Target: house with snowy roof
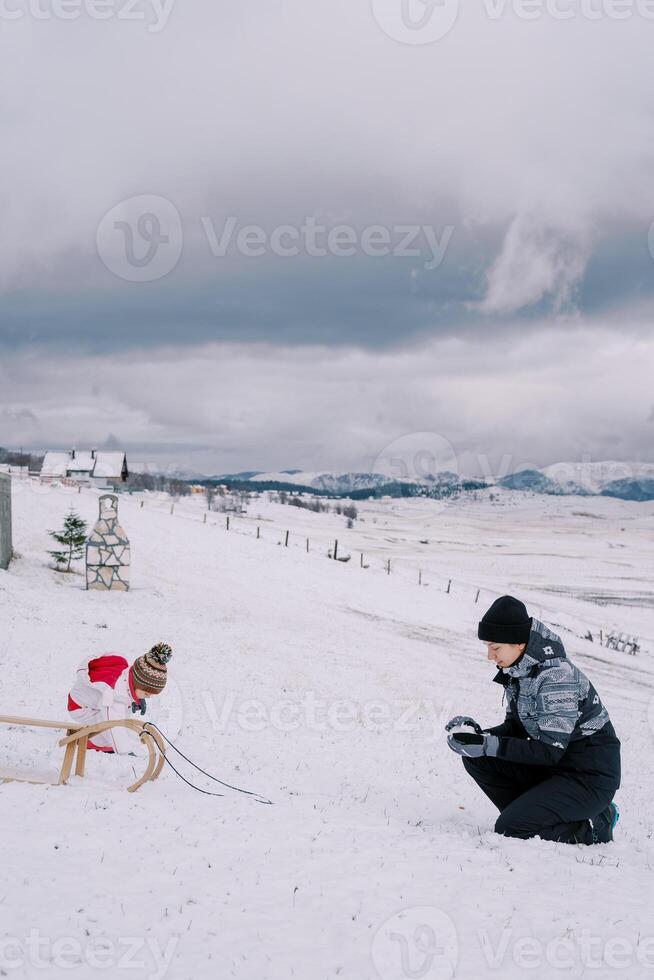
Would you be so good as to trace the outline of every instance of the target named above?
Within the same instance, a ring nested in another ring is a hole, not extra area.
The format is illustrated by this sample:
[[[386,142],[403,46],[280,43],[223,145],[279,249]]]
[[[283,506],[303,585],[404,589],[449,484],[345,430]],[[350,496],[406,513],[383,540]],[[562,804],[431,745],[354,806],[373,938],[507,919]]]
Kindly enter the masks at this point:
[[[125,453],[120,451],[99,451],[95,449],[83,452],[73,448],[69,451],[52,451],[46,452],[40,474],[41,482],[70,481],[81,484],[106,488],[125,482],[129,475]]]

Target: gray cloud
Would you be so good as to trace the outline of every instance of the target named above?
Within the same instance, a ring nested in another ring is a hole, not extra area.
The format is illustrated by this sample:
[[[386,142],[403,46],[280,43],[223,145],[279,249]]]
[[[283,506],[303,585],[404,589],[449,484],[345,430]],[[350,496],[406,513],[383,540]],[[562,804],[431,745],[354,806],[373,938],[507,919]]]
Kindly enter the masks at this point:
[[[14,410],[7,408],[2,408],[0,411],[0,424],[7,427],[20,426],[23,431],[27,432],[30,426],[34,427],[38,425],[38,420],[36,415],[31,410],[24,408]]]
[[[15,20],[1,23],[0,54],[9,85],[2,106],[3,148],[0,188],[0,407],[5,412],[35,411],[38,420],[3,415],[4,441],[101,440],[110,431],[137,445],[185,446],[220,460],[241,453],[244,465],[338,465],[339,454],[360,465],[386,435],[438,421],[467,452],[487,441],[500,449],[510,429],[519,456],[535,438],[542,462],[581,450],[647,455],[650,445],[627,405],[609,413],[585,382],[612,386],[634,400],[632,352],[652,356],[645,338],[654,300],[654,262],[647,246],[653,216],[651,34],[654,25],[636,16],[624,21],[488,19],[483,3],[464,5],[450,35],[425,47],[399,44],[381,31],[368,0],[273,1],[259,5],[178,0],[164,29],[152,34],[144,22]],[[248,258],[233,250],[224,259],[212,256],[200,219],[208,216],[218,230],[230,216],[270,232],[313,216],[330,227],[415,224],[454,231],[442,264],[428,270],[424,239],[420,256]],[[117,279],[98,255],[96,235],[103,218],[120,200],[156,194],[176,205],[184,241],[177,265],[153,283]],[[548,359],[543,370],[564,411],[527,433],[523,404],[496,389],[501,379],[532,402],[536,352]],[[581,353],[572,360],[579,378],[562,365],[581,336],[600,341],[588,371]],[[456,350],[465,352],[467,380],[443,372]],[[256,416],[262,391],[278,423],[273,432]],[[321,414],[334,415],[328,392],[341,393],[333,431],[324,431]],[[417,372],[416,386],[389,370],[405,363]],[[496,364],[492,413],[487,402],[489,364]],[[230,404],[215,393],[216,383],[233,394]],[[418,363],[423,352],[432,374],[425,377]],[[265,375],[271,363],[283,384]],[[228,435],[214,439],[220,422]]]
[[[24,353],[13,354],[0,369],[2,395],[17,415],[28,404],[37,413],[39,429],[17,420],[0,428],[0,444],[95,445],[110,433],[133,448],[142,463],[165,458],[168,464],[207,471],[294,466],[312,469],[367,468],[391,441],[409,433],[432,432],[451,443],[463,472],[479,472],[481,452],[489,472],[495,472],[508,454],[513,466],[542,465],[565,458],[652,458],[647,417],[650,407],[649,386],[654,339],[618,340],[611,326],[579,329],[561,324],[515,340],[508,349],[491,338],[446,338],[388,351],[345,348],[218,344],[192,349],[176,347],[127,355],[63,356],[40,361]],[[623,370],[614,370],[618,356]]]
[[[654,302],[654,265],[637,234],[622,230],[597,244],[593,255],[583,228],[546,227],[525,219],[513,224],[503,244],[499,234],[473,237],[457,226],[441,268],[425,271],[413,258],[373,257],[277,258],[216,260],[214,273],[198,272],[201,262],[188,261],[193,281],[189,282],[182,269],[158,283],[110,282],[89,290],[51,283],[49,290],[25,289],[0,298],[0,347],[106,352],[184,342],[191,345],[223,340],[292,344],[357,345],[378,348],[435,336],[495,335],[505,343],[522,330],[544,329],[545,317],[577,314],[589,320],[614,316],[630,328],[650,324]],[[80,280],[85,281],[85,265],[79,262]],[[493,242],[497,243],[496,257],[491,259]]]
[[[174,201],[189,223],[200,214],[235,214],[258,223],[283,222],[316,212],[362,220],[443,220],[444,201],[463,225],[506,230],[533,222],[532,248],[541,225],[553,235],[564,215],[563,239],[573,225],[584,238],[613,214],[639,221],[654,213],[654,191],[650,178],[653,96],[649,82],[650,37],[642,22],[516,21],[511,15],[490,23],[480,4],[462,12],[455,30],[439,44],[417,49],[393,42],[378,28],[367,1],[321,0],[307,7],[298,0],[241,8],[216,0],[212,4],[178,3],[164,32],[150,36],[140,23],[15,21],[3,24],[2,62],[16,79],[4,107],[2,271],[6,290],[35,285],[54,272],[75,282],[79,257],[93,258],[96,227],[106,211],[123,198],[142,193],[160,194]],[[102,266],[94,271],[99,284],[113,285]]]

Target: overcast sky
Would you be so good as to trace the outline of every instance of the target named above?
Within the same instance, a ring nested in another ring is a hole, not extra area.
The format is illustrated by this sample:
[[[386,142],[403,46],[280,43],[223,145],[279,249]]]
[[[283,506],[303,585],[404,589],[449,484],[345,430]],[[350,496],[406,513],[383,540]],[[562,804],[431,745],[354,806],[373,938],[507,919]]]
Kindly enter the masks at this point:
[[[654,304],[654,91],[650,80],[654,23],[644,2],[616,6],[607,0],[549,3],[535,19],[525,19],[518,1],[485,0],[458,6],[408,0],[402,22],[402,0],[256,0],[242,5],[215,0],[143,0],[133,9],[123,0],[106,0],[101,21],[92,0],[68,0],[68,21],[53,0],[8,0],[0,6],[1,154],[0,220],[0,445],[38,448],[99,445],[114,439],[136,460],[208,472],[287,468],[368,470],[389,445],[422,432],[450,447],[461,472],[478,472],[480,456],[491,470],[586,457],[654,461],[654,340],[650,323]]]

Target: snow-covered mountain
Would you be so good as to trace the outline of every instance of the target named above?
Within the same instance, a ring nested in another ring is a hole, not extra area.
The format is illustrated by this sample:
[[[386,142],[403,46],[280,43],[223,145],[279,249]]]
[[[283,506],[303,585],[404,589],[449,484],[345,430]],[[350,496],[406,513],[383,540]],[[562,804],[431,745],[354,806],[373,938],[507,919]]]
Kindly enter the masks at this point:
[[[353,491],[379,487],[391,482],[390,478],[384,475],[366,472],[350,472],[346,473],[316,472],[291,470],[265,473],[259,473],[250,478],[253,482],[275,482],[307,487],[320,491],[332,493],[347,493]]]
[[[480,481],[490,486],[497,485],[510,489],[551,495],[570,494],[584,496],[603,494],[628,499],[652,499],[654,495],[654,464],[611,461],[601,461],[593,463],[560,462],[538,469],[521,470],[496,480]],[[466,489],[465,479],[447,470],[419,479],[394,479],[383,474],[366,472],[350,472],[342,473],[283,470],[275,472],[248,474],[246,478],[258,483],[267,482],[283,483],[310,488],[317,491],[338,494],[350,493],[383,487],[389,484],[402,484],[423,486],[436,493],[442,490]]]
[[[424,488],[414,491],[419,495],[439,496],[481,487],[498,485],[506,489],[551,495],[613,496],[628,500],[643,500],[654,499],[654,463],[610,461],[593,462],[559,462],[540,468],[520,470],[497,479],[471,480],[446,470],[420,478],[396,478],[382,473],[357,471],[341,472],[288,469],[273,471],[250,470],[236,473],[199,477],[194,474],[192,478],[231,483],[275,484],[312,490],[317,492],[338,495],[362,493],[367,490],[380,492],[380,488],[388,487],[388,494],[396,496],[415,495],[411,488]]]
[[[581,487],[571,484],[566,488],[548,477],[543,471],[536,469],[526,469],[508,475],[497,480],[496,485],[512,490],[529,491],[535,493],[560,495],[567,494],[583,494]]]
[[[508,489],[552,495],[570,494],[582,496],[602,494],[628,499],[651,499],[654,495],[654,464],[636,463],[622,463],[605,461],[591,464],[558,463],[539,469],[522,470],[493,481],[481,481],[482,485],[498,485]],[[350,472],[342,473],[293,470],[281,470],[273,472],[261,472],[238,475],[249,482],[282,484],[312,489],[322,493],[345,494],[379,489],[388,486],[390,494],[403,495],[397,484],[425,488],[425,492],[439,495],[445,491],[449,493],[470,488],[471,484],[450,471],[440,472],[420,480],[411,478],[394,480],[384,474],[365,472]]]
[[[611,461],[599,461],[597,462],[563,462],[552,464],[539,470],[542,474],[567,493],[582,493],[597,494],[619,481],[637,482],[654,479],[654,463]]]
[[[313,472],[294,470],[284,470],[268,473],[258,473],[248,479],[259,488],[269,484],[278,487],[282,486],[335,495],[351,495],[360,499],[369,495],[373,496],[388,495],[394,497],[415,496],[448,497],[458,492],[486,486],[483,482],[467,480],[450,471],[444,471],[424,477],[420,480],[407,478],[394,478],[385,474],[366,472],[331,473],[327,472]]]

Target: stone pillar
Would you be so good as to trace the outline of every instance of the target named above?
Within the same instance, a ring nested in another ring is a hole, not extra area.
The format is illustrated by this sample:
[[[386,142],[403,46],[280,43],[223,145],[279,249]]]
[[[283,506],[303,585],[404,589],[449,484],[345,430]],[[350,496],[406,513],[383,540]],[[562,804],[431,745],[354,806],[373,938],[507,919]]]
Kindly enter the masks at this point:
[[[0,569],[7,569],[12,556],[12,523],[11,500],[11,478],[5,474],[0,474]]]
[[[87,541],[86,552],[86,575],[87,589],[104,590],[118,590],[127,591],[129,587],[130,563],[130,550],[129,541],[123,529],[118,522],[118,498],[110,493],[99,497],[99,517]]]

